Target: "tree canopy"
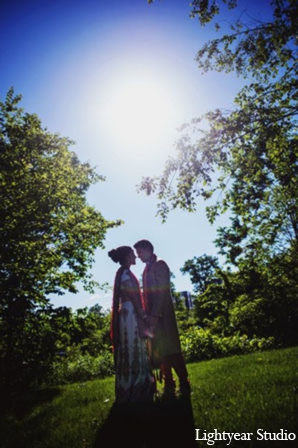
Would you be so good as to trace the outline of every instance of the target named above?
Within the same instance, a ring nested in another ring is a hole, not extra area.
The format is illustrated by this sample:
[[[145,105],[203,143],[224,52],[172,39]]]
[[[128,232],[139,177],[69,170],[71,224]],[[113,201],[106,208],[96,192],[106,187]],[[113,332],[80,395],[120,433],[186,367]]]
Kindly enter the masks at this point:
[[[251,12],[247,3],[243,12],[243,2],[235,0],[208,1],[194,0],[191,4],[190,17],[198,19],[201,26],[215,26],[218,37],[206,42],[198,51],[196,60],[199,68],[205,75],[211,70],[228,73],[233,72],[243,80],[243,87],[236,96],[231,110],[211,110],[182,127],[175,155],[168,160],[161,175],[143,178],[139,189],[158,198],[158,213],[164,222],[171,211],[177,207],[193,213],[198,210],[203,198],[206,202],[206,214],[211,224],[220,215],[228,212],[231,224],[218,228],[215,243],[228,264],[227,269],[217,268],[216,273],[221,282],[212,282],[200,289],[200,283],[208,272],[207,255],[185,261],[182,271],[190,275],[194,290],[199,293],[195,300],[195,316],[197,324],[213,334],[247,337],[252,341],[256,337],[274,340],[276,344],[297,344],[298,303],[297,299],[298,245],[298,144],[297,134],[298,88],[298,4],[296,0],[275,0],[260,3],[258,10],[264,11],[264,17],[254,17],[255,5],[251,3]],[[226,21],[229,9],[234,10]]]
[[[1,260],[0,275],[2,288],[1,295],[10,293],[15,299],[20,296],[42,300],[48,293],[60,293],[64,290],[75,292],[76,288],[75,283],[79,280],[84,280],[86,286],[92,286],[87,276],[96,248],[102,247],[107,230],[121,222],[106,220],[99,211],[88,205],[85,195],[91,184],[104,179],[87,163],[81,163],[75,153],[68,149],[74,143],[68,139],[52,133],[42,128],[39,118],[33,114],[26,113],[17,105],[21,98],[14,95],[12,89],[8,92],[5,103],[0,102],[0,143],[1,147],[0,158],[1,167],[0,180],[1,185],[0,194]]]
[[[272,257],[281,251],[288,250],[293,254],[297,252],[298,232],[297,196],[298,162],[297,127],[298,95],[297,35],[298,27],[298,3],[293,0],[272,0],[268,21],[252,20],[253,10],[246,24],[244,15],[230,24],[230,32],[221,34],[220,24],[214,24],[220,36],[204,44],[197,54],[198,67],[205,72],[212,70],[229,72],[234,71],[240,76],[247,79],[247,83],[236,96],[234,110],[224,111],[219,109],[208,112],[185,126],[177,145],[176,156],[168,160],[160,176],[143,178],[139,188],[149,194],[156,194],[159,200],[158,213],[164,221],[171,209],[181,208],[191,212],[196,210],[199,196],[210,202],[206,209],[208,219],[212,224],[218,215],[229,210],[231,218],[231,226],[218,229],[217,245],[228,261],[237,264],[241,258],[258,257]],[[221,2],[192,2],[191,17],[197,17],[204,27],[220,13],[224,5],[233,8],[237,8],[237,1],[223,1]],[[194,142],[193,134],[197,136]]]
[[[9,381],[21,377],[25,364],[35,365],[37,353],[46,352],[46,345],[36,351],[35,341],[41,344],[44,327],[42,320],[39,316],[47,314],[49,300],[48,294],[61,294],[65,291],[76,292],[76,283],[81,280],[85,288],[91,290],[95,283],[88,272],[93,262],[95,250],[102,247],[107,230],[119,225],[121,221],[107,221],[99,211],[89,205],[86,198],[87,189],[97,181],[104,180],[88,163],[81,163],[75,153],[68,149],[74,143],[68,139],[49,132],[43,128],[37,115],[26,113],[17,105],[22,97],[14,95],[14,90],[10,89],[4,102],[0,102],[0,273],[0,361],[1,373]],[[47,336],[42,343],[47,344]]]
[[[199,257],[194,257],[193,259],[185,261],[183,267],[179,270],[184,274],[189,273],[191,282],[193,285],[193,289],[195,293],[203,293],[206,289],[208,285],[216,280],[216,271],[220,268],[219,263],[217,258],[204,254]]]

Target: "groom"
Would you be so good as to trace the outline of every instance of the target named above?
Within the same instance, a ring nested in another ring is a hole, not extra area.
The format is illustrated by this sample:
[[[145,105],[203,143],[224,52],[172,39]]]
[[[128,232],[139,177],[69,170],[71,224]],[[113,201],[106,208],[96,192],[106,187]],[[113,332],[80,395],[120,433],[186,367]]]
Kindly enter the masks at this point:
[[[172,372],[173,367],[179,379],[180,392],[182,396],[188,396],[190,393],[190,386],[188,374],[182,353],[173,302],[170,289],[170,271],[168,266],[163,260],[159,260],[154,253],[154,248],[150,241],[146,240],[141,240],[134,244],[139,259],[146,264],[143,274],[143,292],[146,311],[149,315],[150,330],[153,336],[152,343],[152,350],[158,350],[160,357],[160,366],[164,382],[164,397],[175,397],[175,383]]]

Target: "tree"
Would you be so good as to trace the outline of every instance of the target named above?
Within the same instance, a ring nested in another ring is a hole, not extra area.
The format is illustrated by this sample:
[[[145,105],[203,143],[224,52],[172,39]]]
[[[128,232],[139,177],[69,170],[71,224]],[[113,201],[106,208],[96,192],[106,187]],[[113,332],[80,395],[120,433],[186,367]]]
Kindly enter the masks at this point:
[[[193,259],[185,261],[184,266],[180,269],[183,274],[189,273],[190,279],[195,293],[200,293],[204,292],[207,287],[212,281],[216,273],[216,270],[219,269],[219,263],[217,257],[213,257],[205,254],[199,257],[194,257]]]
[[[237,0],[206,1],[194,0],[191,4],[191,18],[197,18],[202,26],[206,26],[218,16],[226,18],[225,10],[234,8],[234,13],[240,10],[239,19],[225,20],[215,24],[219,37],[205,43],[197,52],[197,64],[204,74],[211,70],[228,73],[234,71],[246,84],[235,97],[233,109],[228,111],[215,109],[183,126],[175,157],[168,159],[161,176],[143,178],[139,188],[149,194],[156,194],[158,199],[158,213],[164,222],[172,209],[179,208],[192,212],[197,210],[199,197],[207,201],[206,214],[212,224],[219,215],[228,211],[231,225],[217,228],[218,236],[215,241],[220,253],[235,267],[222,286],[212,285],[198,297],[195,304],[198,318],[205,324],[224,332],[240,331],[267,337],[273,335],[278,344],[297,344],[296,332],[298,311],[297,290],[298,250],[298,150],[297,127],[298,97],[298,65],[297,60],[298,4],[296,0],[273,0],[259,5],[266,9],[266,20],[253,19],[254,9],[246,14]]]
[[[1,256],[0,269],[0,298],[1,363],[7,379],[13,379],[13,371],[21,372],[24,360],[20,351],[21,341],[26,339],[26,320],[36,309],[48,305],[48,294],[61,294],[67,290],[76,293],[76,282],[82,281],[86,289],[92,289],[94,282],[88,271],[93,262],[95,249],[104,247],[103,243],[107,230],[119,225],[121,221],[107,221],[101,213],[87,203],[86,194],[89,187],[96,182],[105,180],[87,163],[81,163],[75,153],[68,149],[73,142],[56,134],[52,134],[42,127],[40,119],[34,114],[25,113],[18,105],[22,97],[14,95],[14,90],[10,89],[4,102],[0,102],[0,249]]]
[[[153,178],[143,178],[139,188],[149,194],[155,193],[160,201],[158,205],[158,212],[164,221],[170,210],[179,207],[188,211],[196,211],[198,197],[214,201],[206,207],[207,218],[213,223],[219,214],[229,210],[231,217],[231,226],[219,229],[216,244],[229,262],[237,265],[240,259],[251,259],[263,261],[283,251],[297,253],[298,237],[298,187],[298,150],[297,127],[298,97],[298,65],[297,61],[298,3],[294,0],[272,0],[269,21],[256,20],[245,23],[242,18],[232,22],[230,32],[208,42],[198,51],[197,58],[198,65],[205,73],[212,69],[228,72],[234,71],[240,76],[247,79],[247,84],[236,96],[234,110],[228,111],[217,110],[209,112],[202,117],[193,120],[185,129],[177,145],[177,156],[168,160],[161,176]],[[192,4],[191,17],[197,17],[203,26],[214,19],[225,4],[230,8],[236,8],[237,1],[222,0],[222,2],[195,0]],[[199,139],[194,144],[191,134],[194,130]],[[217,30],[221,32],[219,24],[215,24]],[[292,261],[297,264],[297,257]]]

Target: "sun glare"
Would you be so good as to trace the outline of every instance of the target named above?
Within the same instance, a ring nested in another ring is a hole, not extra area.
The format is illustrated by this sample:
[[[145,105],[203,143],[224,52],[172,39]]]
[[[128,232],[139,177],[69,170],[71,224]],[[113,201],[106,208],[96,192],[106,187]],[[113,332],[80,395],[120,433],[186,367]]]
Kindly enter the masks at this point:
[[[110,92],[107,96],[107,100],[102,111],[102,117],[105,125],[105,129],[109,134],[110,139],[132,150],[140,146],[157,144],[167,137],[167,133],[174,131],[177,124],[175,122],[175,108],[173,98],[166,87],[156,80],[148,78],[135,78],[131,79],[123,79],[116,85],[111,86]]]

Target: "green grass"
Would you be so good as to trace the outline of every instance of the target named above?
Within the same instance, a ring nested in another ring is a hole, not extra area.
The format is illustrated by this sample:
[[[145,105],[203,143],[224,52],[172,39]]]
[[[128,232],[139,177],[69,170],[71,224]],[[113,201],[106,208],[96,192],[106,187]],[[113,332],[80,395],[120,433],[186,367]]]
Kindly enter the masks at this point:
[[[221,431],[240,432],[255,432],[259,427],[271,432],[275,432],[282,428],[296,432],[298,439],[298,348],[279,350],[211,361],[189,366],[190,373],[193,385],[192,404],[196,428],[203,428],[209,430],[216,428]]]
[[[274,433],[279,432],[281,428],[297,435],[296,442],[283,442],[279,445],[272,441],[267,444],[270,448],[293,446],[298,446],[298,347],[289,349],[277,350],[203,362],[188,365],[192,387],[191,407],[180,400],[175,403],[164,404],[158,403],[147,411],[144,421],[140,420],[140,412],[134,413],[127,410],[120,415],[113,407],[114,399],[114,378],[110,378],[31,392],[21,397],[16,397],[2,418],[0,425],[0,446],[4,448],[69,448],[114,447],[113,440],[124,442],[126,435],[123,431],[131,424],[130,430],[137,428],[143,432],[142,422],[146,422],[145,428],[150,427],[150,435],[156,425],[165,431],[164,440],[169,441],[164,446],[175,446],[175,435],[179,434],[184,439],[187,430],[189,437],[195,427],[212,433],[216,427],[219,432],[256,432],[258,428]],[[261,442],[233,442],[228,446],[243,447],[265,446]],[[227,442],[216,442],[215,447],[227,446]],[[206,441],[200,441],[197,446],[208,447]],[[101,437],[105,432],[106,440]],[[185,444],[176,445],[185,448]],[[153,442],[152,446],[160,446]]]

